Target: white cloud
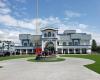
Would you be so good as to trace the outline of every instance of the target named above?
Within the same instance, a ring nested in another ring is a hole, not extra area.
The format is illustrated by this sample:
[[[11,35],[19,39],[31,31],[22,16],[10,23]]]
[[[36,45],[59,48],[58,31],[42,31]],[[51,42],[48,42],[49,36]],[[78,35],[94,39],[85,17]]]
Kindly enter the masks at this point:
[[[0,14],[7,14],[11,12],[12,11],[8,8],[0,8]]]
[[[0,29],[0,40],[8,40],[16,42],[19,42],[18,37],[19,32],[15,31],[10,31],[6,29],[1,31]]]
[[[27,22],[22,20],[18,20],[13,17],[9,15],[2,15],[4,16],[0,15],[0,23],[5,25],[8,26],[22,28],[31,29],[35,29],[34,25],[35,27],[34,23],[34,20]]]
[[[74,17],[80,17],[82,15],[80,13],[71,11],[70,10],[66,10],[65,13],[66,17],[71,17],[69,18]]]
[[[77,34],[78,33],[82,33],[82,30],[80,29],[76,29]]]
[[[6,4],[2,1],[4,0],[0,0],[0,8],[2,8],[6,7]]]
[[[18,20],[9,14],[10,13],[12,12],[10,8],[8,8],[6,4],[1,0],[0,1],[0,24],[3,24],[4,25],[13,27],[23,29],[24,27],[27,31],[27,29],[31,29],[34,30],[36,26],[37,23],[40,27],[41,24],[41,27],[48,26],[49,24],[49,27],[58,27],[59,29],[59,33],[63,33],[64,30],[69,29],[76,29],[78,33],[85,32],[87,31],[84,30],[88,30],[87,29],[89,26],[89,25],[78,23],[76,24],[75,22],[70,24],[69,23],[71,22],[67,22],[67,24],[66,24],[62,22],[65,22],[60,19],[58,18],[60,17],[52,17],[52,16],[47,18],[41,19],[42,18],[37,19],[27,20],[28,19],[24,20]],[[24,32],[20,32],[15,30],[11,31],[10,31],[6,29],[7,30],[0,30],[0,40],[11,40],[17,42],[19,42],[18,37],[20,33],[26,33]],[[70,19],[69,18],[76,17],[80,17],[81,15],[81,14],[76,12],[70,11],[65,11],[66,16],[67,18],[65,18],[66,21]],[[92,35],[92,36],[98,43],[99,45],[100,43],[100,34],[98,33],[90,32],[88,31],[87,33],[93,34]],[[22,0],[17,0],[17,1],[21,1]],[[26,0],[23,0],[24,1]]]
[[[0,14],[9,14],[11,11],[8,7],[4,1],[5,0],[0,0]]]
[[[89,26],[84,24],[83,24],[79,24],[79,28],[81,29],[85,29]]]
[[[22,3],[26,3],[27,0],[15,0],[18,2]]]
[[[77,24],[72,23],[74,24],[66,24],[66,25],[57,17],[51,17],[43,19],[35,19],[31,20],[27,21],[29,20],[23,21],[17,20],[9,15],[4,15],[6,16],[0,16],[0,22],[13,27],[17,26],[19,28],[33,29],[34,31],[36,24],[36,20],[40,26],[42,24],[46,26],[49,24],[49,25],[52,24],[56,24],[54,25],[53,26],[53,27],[58,27],[59,29],[59,33],[63,33],[64,30],[69,29],[67,30],[72,29],[70,30],[74,29],[79,33],[86,33],[84,32],[91,34],[93,39],[95,39],[99,45],[100,43],[100,34],[98,33],[90,32],[86,29],[90,26],[89,25],[77,23]],[[2,31],[1,29],[0,34],[0,39],[8,40],[12,40],[16,42],[20,41],[17,39],[19,39],[18,36],[20,32],[16,31],[12,31],[6,30]],[[20,33],[24,33],[26,32],[22,32]],[[50,26],[51,27],[52,27],[52,25]]]

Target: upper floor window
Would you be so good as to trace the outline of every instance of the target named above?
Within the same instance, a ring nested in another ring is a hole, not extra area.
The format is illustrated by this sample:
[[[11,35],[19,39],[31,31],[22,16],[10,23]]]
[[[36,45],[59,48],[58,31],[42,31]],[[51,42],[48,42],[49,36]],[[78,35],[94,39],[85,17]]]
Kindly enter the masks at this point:
[[[74,42],[74,46],[75,44],[76,46],[80,44],[78,42]]]
[[[48,34],[44,33],[44,37],[47,37],[47,35]]]
[[[27,43],[24,43],[24,46],[28,46]]]
[[[69,42],[70,47],[72,44],[73,46],[72,42]]]
[[[75,45],[76,46],[80,44],[80,40],[73,40],[73,45]]]
[[[53,33],[52,36],[53,37],[56,35]]]
[[[66,46],[66,42],[63,42],[63,46]]]
[[[48,37],[51,37],[51,32],[48,32]]]
[[[33,46],[32,42],[31,44],[30,42],[30,46]]]
[[[57,42],[57,45],[59,45],[59,42]]]

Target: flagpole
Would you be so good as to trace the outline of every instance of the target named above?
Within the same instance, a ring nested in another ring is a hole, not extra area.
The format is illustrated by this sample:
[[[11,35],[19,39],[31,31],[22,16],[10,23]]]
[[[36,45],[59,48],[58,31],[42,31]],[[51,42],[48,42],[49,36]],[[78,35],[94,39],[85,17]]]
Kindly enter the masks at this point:
[[[39,0],[36,0],[36,33],[34,34],[38,35],[38,31],[39,25],[38,24],[39,12]],[[38,40],[36,40],[36,49],[38,46]]]
[[[39,25],[38,24],[39,12],[39,0],[36,0],[36,34],[38,34],[38,29]]]

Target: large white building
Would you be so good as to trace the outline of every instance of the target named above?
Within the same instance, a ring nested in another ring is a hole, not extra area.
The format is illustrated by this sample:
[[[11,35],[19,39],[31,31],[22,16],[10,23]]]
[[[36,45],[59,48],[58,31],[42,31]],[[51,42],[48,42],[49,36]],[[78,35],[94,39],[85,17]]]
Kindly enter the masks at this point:
[[[42,28],[41,31],[41,35],[37,35],[25,34],[21,34],[20,33],[19,38],[21,42],[21,46],[16,46],[15,48],[17,53],[22,54],[29,54],[29,53],[31,54],[35,53],[35,49],[36,47],[40,47],[42,50],[43,51],[44,51],[46,47],[50,46],[54,47],[54,49],[57,53],[68,54],[88,54],[86,53],[90,54],[91,52],[91,45],[90,40],[91,42],[91,36],[90,34],[82,33],[76,33],[76,30],[66,30],[62,33],[64,34],[60,34],[59,35],[58,30],[57,28],[49,27],[44,27],[46,28]]]
[[[10,56],[11,55],[15,52],[15,46],[14,42],[10,41],[0,41],[0,55],[4,55],[4,53],[10,52]]]

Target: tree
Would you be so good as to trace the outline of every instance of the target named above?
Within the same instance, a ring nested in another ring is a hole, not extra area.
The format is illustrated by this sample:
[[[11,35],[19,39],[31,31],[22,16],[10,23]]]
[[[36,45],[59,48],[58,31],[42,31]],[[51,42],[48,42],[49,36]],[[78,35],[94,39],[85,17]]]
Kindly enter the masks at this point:
[[[100,46],[97,46],[96,52],[97,51],[99,54],[100,52]]]
[[[95,40],[93,38],[92,43],[92,51],[94,51],[94,53],[97,49],[97,44]]]

